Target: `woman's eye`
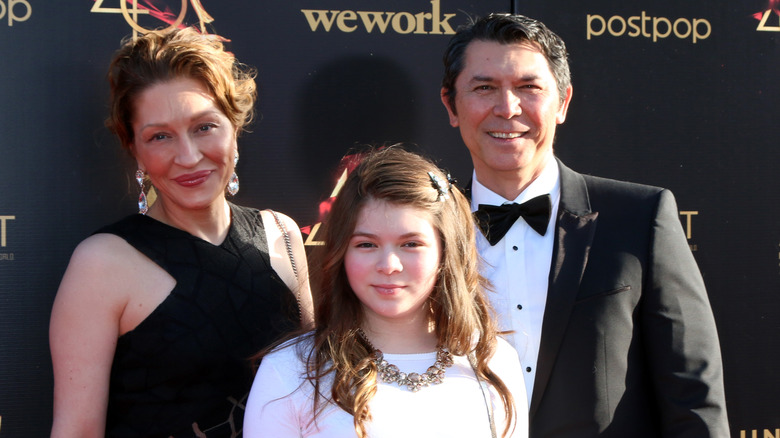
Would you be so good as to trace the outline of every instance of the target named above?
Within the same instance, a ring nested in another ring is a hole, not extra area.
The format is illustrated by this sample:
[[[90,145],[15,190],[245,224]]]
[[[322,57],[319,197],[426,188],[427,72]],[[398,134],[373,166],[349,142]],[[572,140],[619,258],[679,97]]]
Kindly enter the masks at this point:
[[[207,132],[213,129],[213,128],[217,128],[215,124],[203,124],[205,125],[201,125],[198,129],[198,131],[203,132]]]

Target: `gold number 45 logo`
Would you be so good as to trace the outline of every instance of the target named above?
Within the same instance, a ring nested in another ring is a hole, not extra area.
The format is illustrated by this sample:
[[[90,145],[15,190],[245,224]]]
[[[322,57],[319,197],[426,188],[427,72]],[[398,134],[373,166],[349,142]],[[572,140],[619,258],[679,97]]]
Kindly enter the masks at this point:
[[[152,14],[151,9],[138,4],[139,0],[119,0],[120,7],[107,7],[103,6],[104,0],[96,0],[90,12],[97,13],[121,13],[134,32],[132,37],[136,38],[139,33],[144,34],[154,29],[147,29],[138,24],[138,16]],[[204,9],[199,0],[190,0],[193,9],[197,15],[199,22],[201,32],[206,33],[205,24],[215,21]],[[173,29],[179,27],[183,22],[187,12],[187,0],[181,0],[181,10],[177,18],[164,30]],[[160,19],[163,19],[162,14],[158,14]],[[132,4],[131,8],[128,8],[128,3]]]

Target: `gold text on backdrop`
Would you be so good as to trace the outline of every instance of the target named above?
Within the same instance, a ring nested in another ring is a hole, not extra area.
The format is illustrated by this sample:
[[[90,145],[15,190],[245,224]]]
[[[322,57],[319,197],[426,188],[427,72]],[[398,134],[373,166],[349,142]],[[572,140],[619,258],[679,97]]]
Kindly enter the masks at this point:
[[[404,12],[355,11],[349,10],[323,10],[301,9],[312,31],[316,32],[320,27],[326,32],[330,32],[335,22],[337,30],[347,33],[355,32],[361,25],[367,33],[371,33],[376,27],[382,35],[387,31],[388,27],[398,34],[415,34],[448,35],[456,33],[448,21],[457,14],[440,14],[440,0],[431,0],[431,12],[420,12],[416,13]],[[426,24],[430,23],[430,30],[426,30]]]
[[[0,247],[7,247],[7,220],[15,220],[15,216],[6,215],[4,216],[0,216]]]
[[[178,27],[183,21],[187,12],[187,0],[181,0],[180,11],[175,20],[170,20],[167,7],[165,13],[159,12],[163,10],[156,6],[159,10],[152,11],[150,8],[139,4],[139,0],[127,0],[131,3],[132,7],[128,10],[127,1],[121,0],[119,2],[120,7],[109,7],[103,6],[104,0],[96,0],[89,12],[96,13],[111,13],[122,14],[127,22],[133,30],[133,38],[135,39],[139,33],[144,34],[152,30],[144,27],[138,24],[139,15],[151,15],[169,24],[168,29],[172,29]],[[207,34],[205,24],[215,21],[205,10],[201,4],[200,0],[190,0],[193,8],[198,18],[201,32]]]
[[[626,19],[618,15],[614,15],[607,20],[600,15],[594,15],[588,14],[586,20],[586,36],[589,41],[593,37],[601,36],[606,30],[611,35],[615,37],[626,35],[630,37],[639,37],[652,38],[652,42],[657,42],[659,38],[663,39],[668,37],[673,33],[679,39],[691,38],[694,44],[709,37],[713,28],[708,20],[701,18],[694,18],[690,20],[685,18],[679,18],[672,22],[669,18],[647,16],[645,11],[641,11],[641,15],[631,16]]]
[[[0,20],[7,16],[8,24],[9,28],[13,26],[14,21],[21,22],[28,20],[31,16],[32,8],[31,4],[26,0],[0,0]],[[17,5],[24,7],[24,15],[18,15],[18,10]]]
[[[679,214],[686,217],[685,229],[686,233],[686,238],[691,240],[692,236],[692,216],[698,215],[698,211],[680,211]]]
[[[740,438],[780,438],[780,428],[774,430],[768,429],[763,429],[763,434],[759,434],[760,430],[740,430]],[[747,434],[750,433],[750,435]]]
[[[771,8],[764,11],[763,13],[761,12],[754,14],[755,18],[760,20],[760,22],[756,29],[758,31],[769,31],[780,32],[780,9],[776,9],[777,5],[777,2],[775,2],[775,8]],[[772,21],[776,24],[768,24],[768,23],[772,17]]]

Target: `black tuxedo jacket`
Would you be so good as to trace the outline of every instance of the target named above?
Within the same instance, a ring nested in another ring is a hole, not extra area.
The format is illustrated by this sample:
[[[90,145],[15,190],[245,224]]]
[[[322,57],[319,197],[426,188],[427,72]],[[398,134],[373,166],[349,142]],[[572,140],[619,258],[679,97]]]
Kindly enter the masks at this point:
[[[729,437],[723,385],[720,348],[713,316],[703,281],[684,235],[673,195],[669,190],[578,174],[560,163],[561,197],[556,224],[548,293],[535,381],[530,407],[530,438],[571,437],[608,437],[625,438],[648,437]]]

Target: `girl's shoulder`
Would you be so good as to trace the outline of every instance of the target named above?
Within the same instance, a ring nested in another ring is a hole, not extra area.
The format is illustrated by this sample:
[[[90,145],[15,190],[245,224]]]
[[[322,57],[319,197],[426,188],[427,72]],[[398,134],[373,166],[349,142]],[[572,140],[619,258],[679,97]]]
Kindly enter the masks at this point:
[[[522,368],[520,362],[518,354],[515,348],[507,341],[500,336],[496,336],[496,347],[494,355],[491,361],[491,369],[497,364],[510,369],[515,368],[519,370]]]
[[[268,362],[276,363],[300,361],[308,357],[313,347],[313,332],[308,332],[294,337],[283,342],[274,348],[262,358],[261,364]]]

